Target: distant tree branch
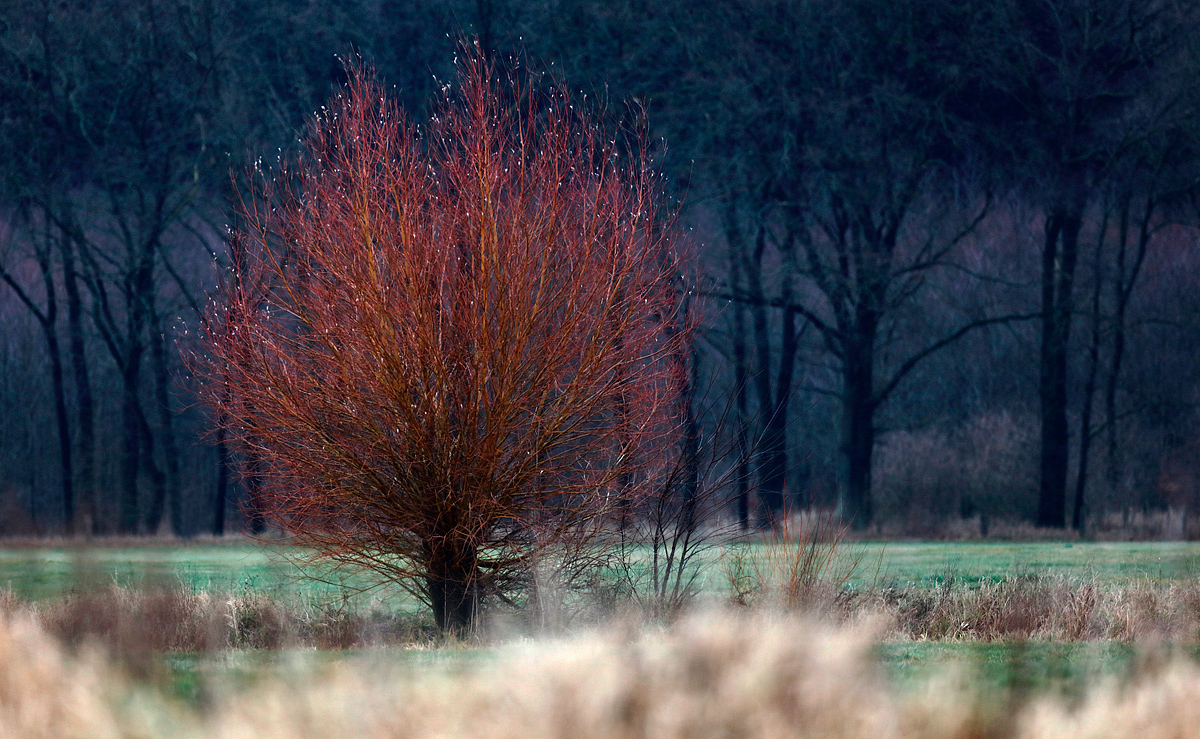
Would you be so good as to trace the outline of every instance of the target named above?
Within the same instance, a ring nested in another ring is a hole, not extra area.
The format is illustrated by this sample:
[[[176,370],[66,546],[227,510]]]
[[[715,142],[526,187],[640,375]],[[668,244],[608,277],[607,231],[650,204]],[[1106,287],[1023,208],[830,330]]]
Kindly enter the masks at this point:
[[[903,379],[911,371],[922,361],[937,351],[956,341],[974,330],[985,326],[999,324],[1006,324],[1019,321],[1030,320],[1042,317],[1042,312],[1036,312],[993,317],[976,320],[961,327],[956,331],[935,342],[913,355],[900,366],[891,378],[875,396],[874,402],[881,403],[895,388]]]

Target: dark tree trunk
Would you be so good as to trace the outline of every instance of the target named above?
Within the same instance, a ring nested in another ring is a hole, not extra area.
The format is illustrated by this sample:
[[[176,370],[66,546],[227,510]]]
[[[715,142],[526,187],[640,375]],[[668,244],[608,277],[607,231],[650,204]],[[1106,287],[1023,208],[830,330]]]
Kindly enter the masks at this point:
[[[156,494],[153,513],[147,527],[151,534],[160,529],[164,506],[169,514],[169,522],[172,533],[180,536],[183,532],[179,472],[178,450],[174,430],[174,417],[170,395],[170,370],[165,333],[156,311],[152,311],[151,357],[153,366],[159,432],[162,443],[162,487]]]
[[[154,288],[153,273],[157,244],[151,239],[139,245],[136,261],[125,275],[122,285],[126,314],[124,335],[109,344],[114,347],[121,346],[119,361],[122,377],[123,450],[122,471],[122,488],[118,529],[125,534],[138,533],[143,523],[138,481],[142,458],[150,464],[154,486],[152,500],[160,497],[162,484],[153,457],[153,439],[149,436],[140,397],[142,359],[145,352],[145,333],[151,308],[149,301]],[[141,451],[148,446],[150,453],[142,456]],[[127,243],[134,243],[134,239],[127,234]]]
[[[211,530],[212,536],[224,536],[228,495],[229,473],[230,461],[224,426],[220,421],[217,422],[216,433],[217,472],[214,501],[212,511]]]
[[[796,310],[787,306],[783,312],[781,332],[782,343],[777,376],[773,393],[767,385],[767,417],[765,422],[760,480],[760,499],[764,504],[763,526],[774,526],[785,509],[784,491],[788,464],[787,430],[789,417],[788,412],[798,342],[795,328]]]
[[[1099,363],[1100,346],[1102,338],[1100,308],[1100,303],[1103,284],[1101,262],[1108,221],[1106,213],[1096,242],[1093,272],[1093,287],[1091,297],[1091,333],[1088,354],[1087,371],[1079,429],[1079,453],[1072,519],[1072,528],[1080,534],[1084,534],[1086,489],[1092,434],[1092,409],[1096,388]]]
[[[770,371],[770,354],[767,309],[760,301],[752,307],[752,320],[756,359],[753,377],[759,411],[764,416],[773,407]],[[775,500],[766,488],[764,477],[770,467],[766,460],[768,443],[765,429],[759,440],[760,448],[756,451],[758,474],[757,494],[758,500],[758,523],[760,527],[767,528],[773,525],[783,501]]]
[[[467,544],[448,548],[444,538],[435,549],[427,547],[429,576],[425,579],[437,627],[443,633],[459,636],[469,635],[477,619],[480,603],[479,582],[475,550]]]
[[[140,467],[139,460],[141,434],[139,390],[140,350],[126,354],[122,375],[122,431],[121,488],[118,517],[118,531],[123,534],[137,534],[140,508],[138,480]]]
[[[873,325],[861,325],[861,330],[853,334],[854,342],[847,341],[842,369],[843,377],[841,460],[842,468],[837,511],[839,518],[856,529],[865,528],[873,519],[873,505],[871,497],[871,470],[875,430],[874,415],[877,402],[874,396],[874,349],[875,331]],[[870,316],[861,316],[860,322],[870,324],[874,319]]]
[[[1122,455],[1119,440],[1119,427],[1116,396],[1123,364],[1126,341],[1126,317],[1128,304],[1144,261],[1152,234],[1150,224],[1157,205],[1153,199],[1149,199],[1141,218],[1135,252],[1127,276],[1129,213],[1131,205],[1128,200],[1123,204],[1116,260],[1116,288],[1114,312],[1112,323],[1113,334],[1111,360],[1105,390],[1105,422],[1107,427],[1108,455],[1106,476],[1109,492],[1117,496],[1123,475]]]
[[[1119,442],[1119,427],[1116,398],[1123,361],[1125,345],[1125,302],[1118,297],[1116,313],[1113,318],[1113,333],[1111,359],[1106,382],[1104,401],[1108,451],[1107,458],[1106,483],[1110,494],[1116,499],[1119,494],[1123,472],[1122,452]]]
[[[75,512],[74,489],[74,470],[72,462],[72,444],[70,424],[66,401],[64,374],[60,349],[55,329],[52,324],[43,324],[51,366],[51,377],[60,455],[60,463],[63,528],[68,533],[74,532]]]
[[[51,367],[52,394],[54,398],[56,422],[59,443],[63,528],[68,534],[74,530],[75,514],[74,485],[74,470],[72,460],[72,441],[70,424],[66,401],[64,372],[62,362],[62,355],[57,333],[58,296],[55,287],[49,252],[49,234],[47,234],[47,253],[38,257],[44,285],[46,304],[45,312],[39,317],[46,341]]]
[[[83,327],[83,307],[79,290],[75,246],[76,240],[72,234],[64,233],[60,245],[63,264],[63,279],[67,302],[67,316],[68,338],[74,384],[78,436],[76,474],[76,494],[81,505],[75,533],[98,534],[100,525],[97,509],[96,486],[94,405],[88,369]]]
[[[696,529],[698,497],[700,489],[700,432],[695,410],[695,395],[699,372],[699,359],[694,351],[684,354],[682,360],[685,364],[683,371],[685,375],[684,386],[681,390],[681,403],[684,416],[683,463],[684,478],[683,482],[682,501],[681,531],[690,533]]]
[[[733,313],[733,327],[732,346],[734,383],[735,437],[737,459],[734,477],[736,514],[740,530],[747,531],[750,527],[750,505],[749,494],[751,469],[750,450],[750,421],[747,392],[749,378],[746,334],[745,307],[741,301],[735,301],[730,308]],[[742,291],[742,265],[744,257],[740,235],[731,207],[725,212],[726,220],[725,227],[730,263],[730,284],[735,296]]]
[[[759,525],[764,528],[774,527],[783,514],[786,473],[788,464],[787,435],[787,404],[790,397],[797,343],[795,335],[795,309],[789,306],[784,309],[778,374],[773,387],[771,372],[771,346],[768,316],[762,276],[762,262],[766,245],[766,231],[760,226],[756,235],[752,259],[748,261],[748,292],[751,298],[756,360],[754,378],[759,410],[764,419],[758,475]],[[786,281],[783,287],[783,305],[788,306],[790,293]]]
[[[473,584],[453,579],[428,578],[427,582],[436,624],[440,632],[460,636],[469,635],[477,617],[478,601],[476,589]]]
[[[262,491],[262,480],[257,460],[251,454],[243,466],[244,495],[242,503],[245,530],[250,534],[255,536],[260,535],[266,531],[266,519]]]
[[[748,380],[744,317],[743,307],[737,303],[733,307],[734,315],[734,335],[733,340],[735,409],[736,413],[736,441],[738,458],[734,480],[737,515],[740,528],[744,531],[750,528],[749,489],[750,467],[749,418],[747,404],[747,384]]]
[[[67,409],[63,366],[56,324],[57,319],[58,299],[49,249],[50,239],[48,227],[43,247],[36,255],[41,274],[45,296],[45,307],[41,308],[7,270],[0,264],[0,278],[9,286],[38,322],[45,338],[50,366],[52,392],[54,400],[59,452],[63,528],[70,533],[74,517],[74,475],[70,421]]]
[[[151,503],[139,525],[139,533],[154,534],[158,532],[161,524],[167,488],[166,476],[158,462],[156,450],[157,442],[155,435],[146,418],[144,410],[140,408],[139,421],[141,432],[141,443],[142,469],[149,474],[151,481]]]
[[[1056,211],[1047,218],[1043,254],[1042,295],[1042,335],[1039,391],[1041,418],[1041,447],[1039,501],[1037,524],[1044,527],[1062,528],[1066,527],[1066,492],[1069,456],[1069,431],[1067,417],[1067,359],[1071,317],[1071,296],[1077,257],[1078,237],[1082,219],[1080,213]]]

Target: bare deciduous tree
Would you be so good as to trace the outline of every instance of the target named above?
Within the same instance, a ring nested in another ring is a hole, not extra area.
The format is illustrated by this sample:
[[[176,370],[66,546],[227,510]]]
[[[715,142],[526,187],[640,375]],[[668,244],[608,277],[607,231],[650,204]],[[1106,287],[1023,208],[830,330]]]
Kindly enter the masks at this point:
[[[502,84],[477,48],[467,50],[456,85],[420,135],[368,73],[358,72],[313,126],[298,164],[278,170],[261,199],[247,199],[244,228],[234,235],[234,278],[210,324],[205,371],[217,381],[212,397],[229,433],[256,461],[263,487],[262,514],[325,562],[361,566],[427,600],[442,630],[470,628],[483,599],[519,588],[533,559],[550,551],[584,552],[607,515],[660,484],[682,447],[681,367],[691,331],[681,308],[680,258],[670,226],[660,218],[658,182],[639,153],[616,150],[561,89],[542,94],[514,73]]]

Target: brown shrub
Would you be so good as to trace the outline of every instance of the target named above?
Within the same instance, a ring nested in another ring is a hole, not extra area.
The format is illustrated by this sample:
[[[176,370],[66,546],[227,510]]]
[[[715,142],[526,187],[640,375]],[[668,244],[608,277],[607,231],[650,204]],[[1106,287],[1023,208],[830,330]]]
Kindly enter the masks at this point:
[[[66,644],[76,646],[92,642],[102,644],[108,651],[123,655],[143,652],[203,652],[226,647],[220,609],[204,594],[190,594],[179,588],[142,591],[114,586],[101,590],[69,594],[62,599],[36,608],[36,618],[46,631]]]
[[[1036,419],[1002,412],[977,415],[960,427],[949,430],[935,428],[889,433],[881,443],[877,473],[881,516],[899,534],[955,538],[990,534],[994,522],[1032,517],[1028,501],[1036,499],[1037,480]],[[969,532],[962,527],[960,518],[974,522]]]

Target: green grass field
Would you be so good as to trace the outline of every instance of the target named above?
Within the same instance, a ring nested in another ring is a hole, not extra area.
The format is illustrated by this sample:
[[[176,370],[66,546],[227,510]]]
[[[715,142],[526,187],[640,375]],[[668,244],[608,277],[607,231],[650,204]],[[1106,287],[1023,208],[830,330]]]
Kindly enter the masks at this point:
[[[309,581],[280,551],[241,538],[177,545],[155,543],[137,546],[58,545],[5,547],[0,543],[0,586],[27,600],[51,599],[73,590],[101,587],[114,583],[126,586],[152,586],[178,583],[199,590],[223,592],[253,589],[273,594],[332,595],[338,592],[337,584]],[[1200,576],[1200,543],[1182,542],[1096,543],[887,543],[865,542],[844,545],[844,561],[857,564],[850,584],[912,584],[932,586],[951,576],[964,585],[1016,575],[1060,576],[1075,579],[1094,579],[1102,583],[1124,582],[1142,578],[1161,580]],[[725,587],[717,549],[707,554],[700,587],[709,590]],[[403,596],[379,592],[376,596],[403,602]]]
[[[106,587],[115,584],[124,587],[159,587],[181,585],[191,590],[222,593],[236,593],[249,590],[280,598],[304,597],[318,599],[338,599],[343,591],[337,582],[322,582],[308,577],[286,556],[287,551],[240,538],[231,538],[223,541],[190,543],[182,545],[154,542],[136,546],[116,545],[59,545],[8,547],[0,546],[0,588],[7,588],[21,599],[36,601],[53,599],[70,592]],[[371,595],[397,609],[409,609],[417,607],[406,594],[376,588]],[[360,578],[352,578],[345,582],[353,587],[365,584]]]
[[[1021,575],[1057,576],[1073,579],[1095,578],[1100,583],[1126,582],[1142,578],[1165,580],[1200,576],[1200,543],[1184,542],[1090,543],[994,543],[980,542],[958,543],[877,543],[851,544],[848,548],[861,554],[861,561],[854,580],[860,582],[877,577],[880,583],[934,585],[949,576],[968,584],[988,580],[996,581],[1008,576]]]

